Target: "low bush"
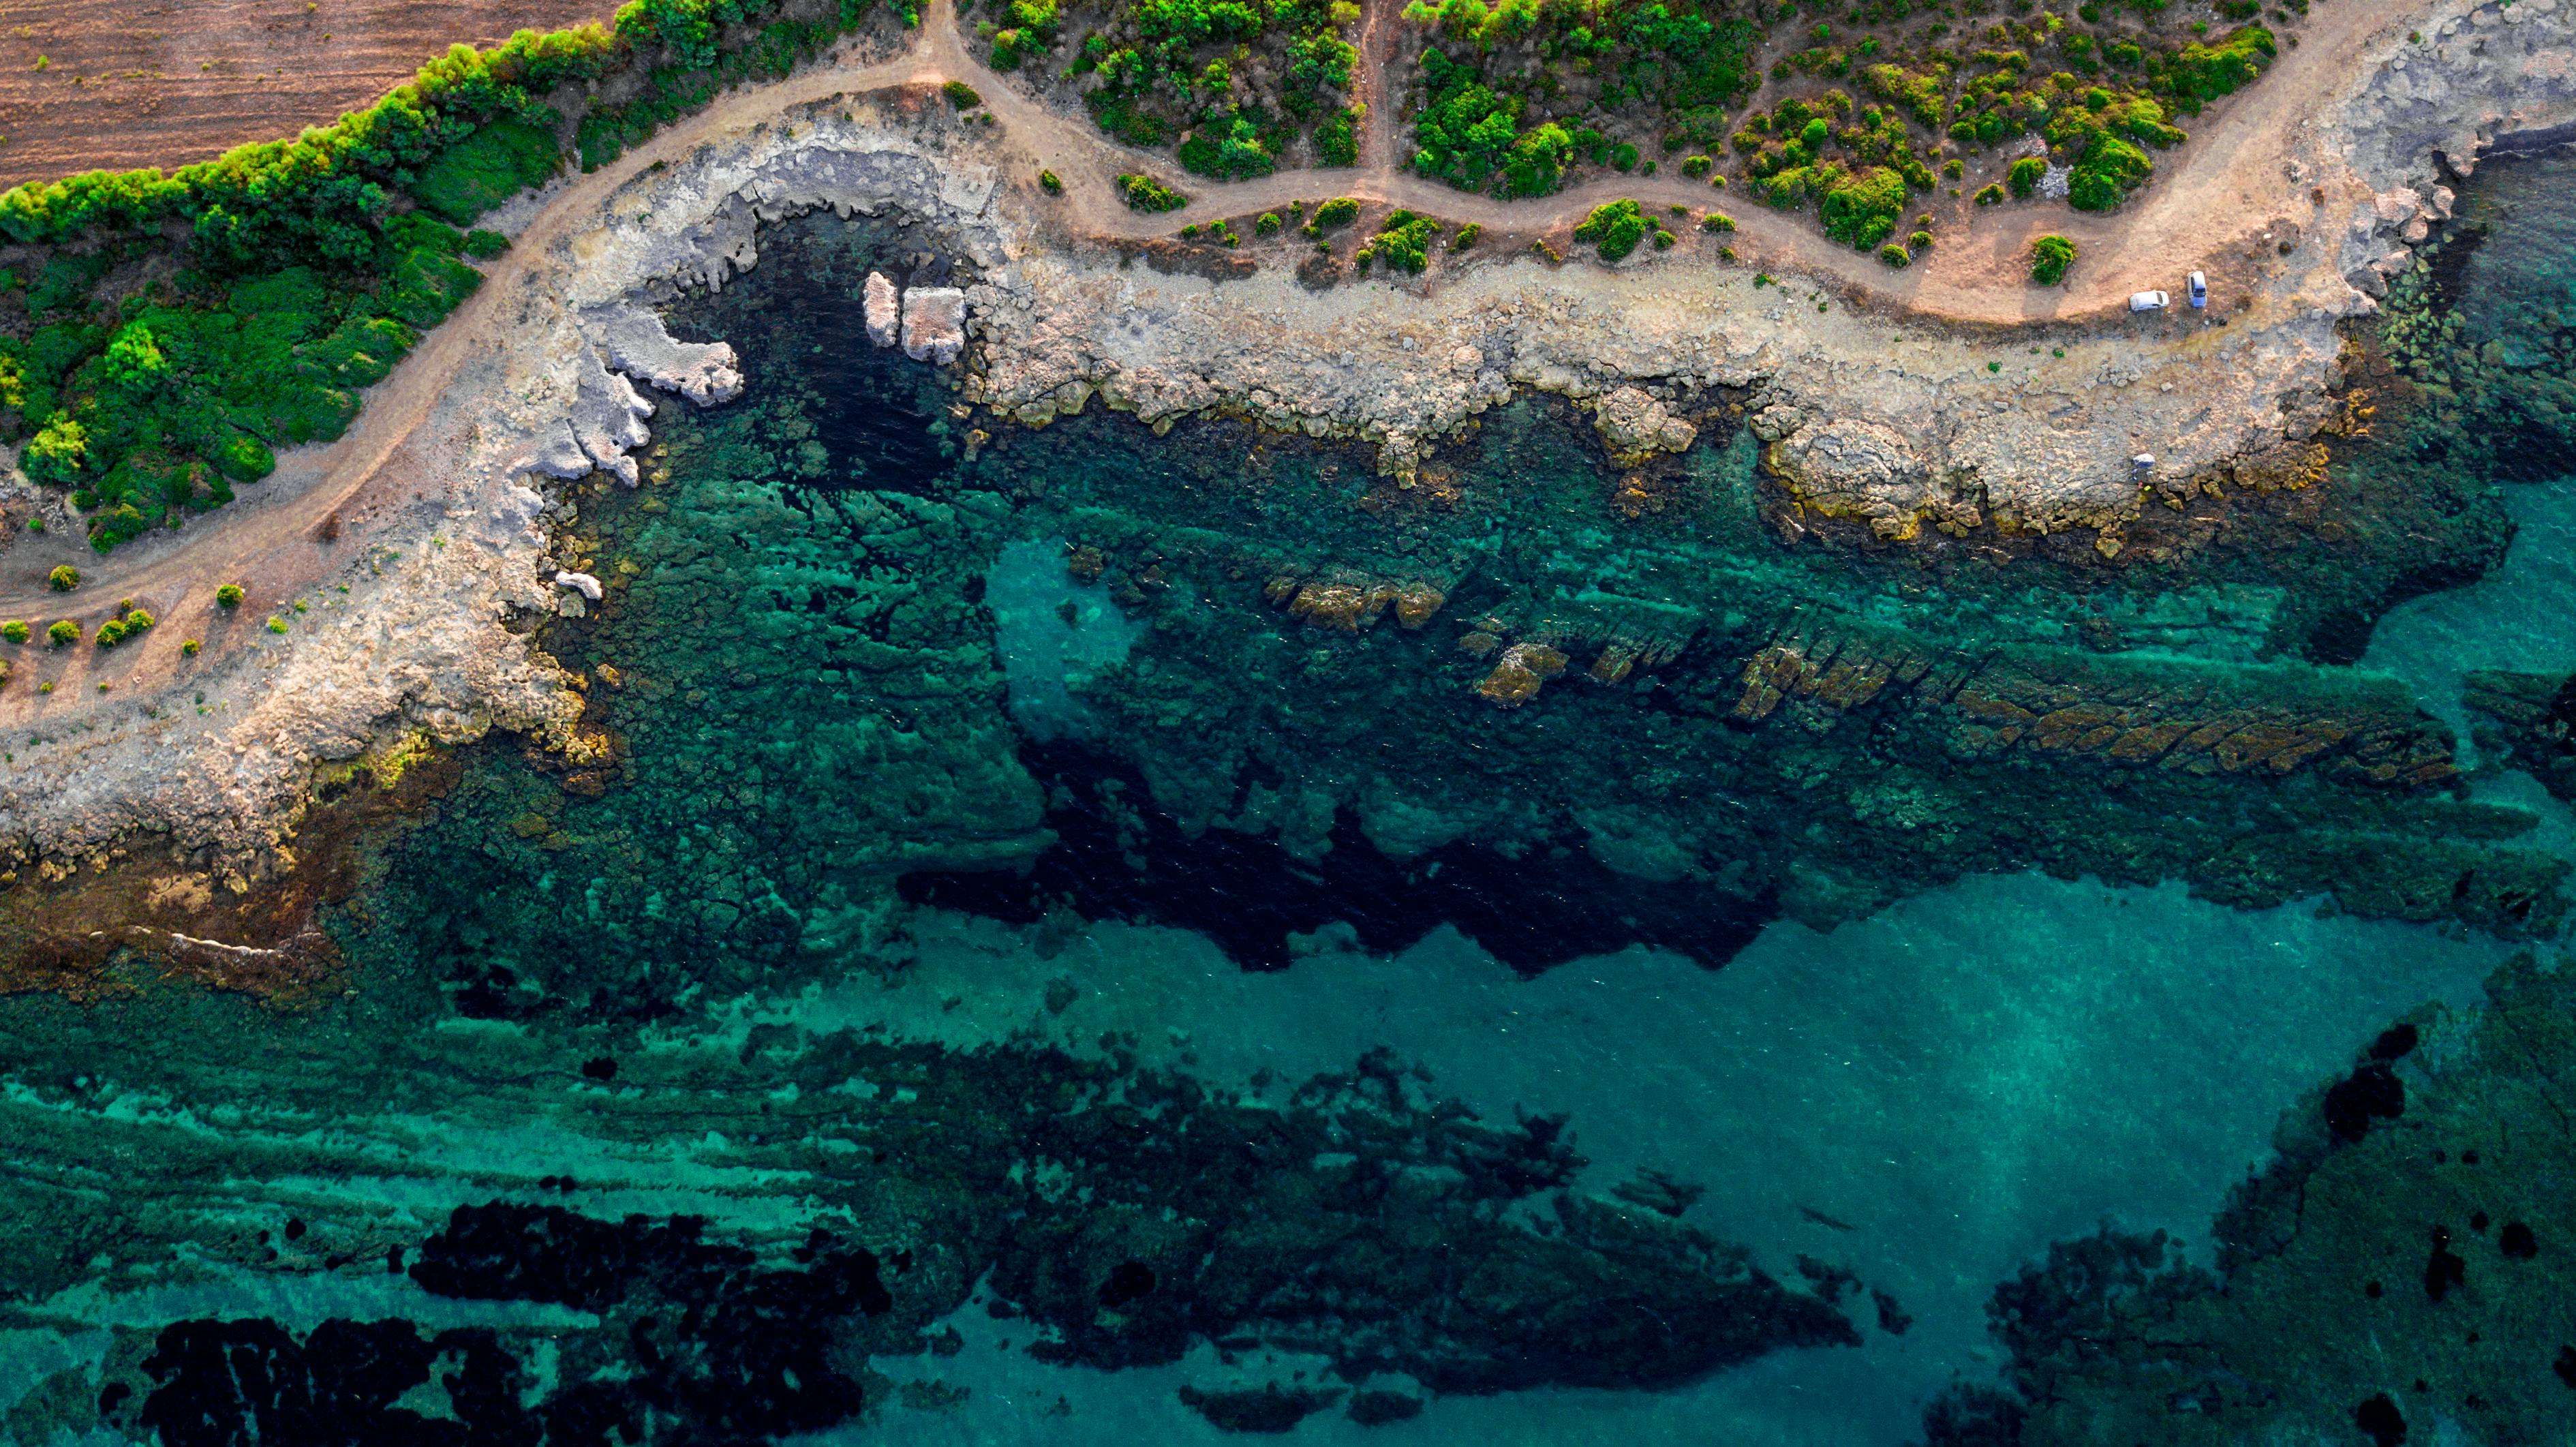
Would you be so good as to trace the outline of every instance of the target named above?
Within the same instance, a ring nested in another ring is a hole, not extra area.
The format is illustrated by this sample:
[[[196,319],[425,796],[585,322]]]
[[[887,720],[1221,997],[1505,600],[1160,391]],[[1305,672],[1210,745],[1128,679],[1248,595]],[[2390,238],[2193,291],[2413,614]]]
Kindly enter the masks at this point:
[[[486,229],[476,229],[468,232],[464,239],[463,248],[466,254],[480,260],[493,260],[508,249],[507,237],[498,232]]]
[[[80,627],[74,620],[58,620],[47,629],[48,644],[53,647],[65,647],[77,642],[80,636]]]
[[[561,167],[562,153],[551,126],[508,118],[487,124],[440,151],[422,171],[414,195],[426,210],[461,227],[525,188],[541,185]]]
[[[1282,221],[1277,213],[1265,212],[1256,217],[1254,227],[1257,236],[1269,236],[1275,234],[1281,229]]]
[[[1049,195],[1062,195],[1064,188],[1062,182],[1051,169],[1042,169],[1038,175],[1038,183],[1043,191]]]
[[[1358,160],[1357,124],[1364,114],[1364,106],[1353,105],[1327,119],[1314,133],[1317,164],[1328,167],[1343,167],[1356,165]]]
[[[1910,234],[1906,244],[1908,249],[1913,252],[1921,252],[1930,250],[1935,242],[1931,232],[1918,230]]]
[[[195,639],[187,639],[182,642],[182,654],[189,657],[198,656],[202,646],[200,641]]]
[[[2048,169],[2046,161],[2039,157],[2024,157],[2014,161],[2008,171],[2007,183],[2012,196],[2026,198],[2032,195]]]
[[[266,622],[266,627],[271,633],[282,635],[289,631],[289,625],[282,616],[271,616]]]
[[[2131,191],[2144,184],[2152,171],[2152,160],[2134,143],[2103,131],[2094,133],[2072,171],[2068,201],[2074,208],[2087,211],[2107,211],[2117,208]]]
[[[1912,256],[1905,246],[1894,243],[1890,243],[1881,247],[1878,252],[1879,259],[1891,268],[1902,269],[1910,264]]]
[[[239,607],[244,598],[244,590],[240,585],[227,583],[218,587],[215,594],[215,600],[219,607],[229,610]]]
[[[22,644],[28,641],[32,632],[27,621],[14,619],[0,622],[0,638],[12,644]]]
[[[101,624],[94,637],[95,645],[101,649],[114,647],[126,637],[128,631],[122,620],[111,619]]]
[[[1734,232],[1737,228],[1736,223],[1732,217],[1722,213],[1711,211],[1702,218],[1701,225],[1703,230],[1713,232]]]
[[[1315,212],[1313,225],[1328,229],[1348,224],[1358,218],[1359,204],[1355,199],[1347,197],[1336,197],[1320,203]]]
[[[1615,263],[1629,255],[1646,239],[1648,226],[1638,201],[1624,198],[1595,207],[1573,233],[1575,241],[1593,243],[1602,261]]]
[[[1990,206],[2002,203],[2008,197],[2003,185],[1989,184],[1976,192],[1973,199],[1978,206]]]
[[[2032,248],[2031,277],[2035,283],[2045,286],[2059,284],[2077,258],[2077,248],[2072,241],[2061,235],[2049,234],[2036,239]]]
[[[58,592],[68,592],[78,588],[82,577],[77,569],[69,565],[58,565],[48,573],[48,583],[52,590]]]
[[[1881,166],[1859,174],[1825,191],[1821,211],[1829,236],[1861,251],[1879,245],[1895,229],[1909,198],[1905,177],[1894,168]]]
[[[1121,174],[1116,179],[1116,184],[1126,205],[1133,210],[1149,213],[1161,213],[1180,209],[1188,204],[1188,198],[1149,176],[1141,174]]]
[[[1468,223],[1460,227],[1454,237],[1451,246],[1451,251],[1462,251],[1475,244],[1481,235],[1481,223]]]
[[[1400,209],[1389,214],[1381,224],[1369,248],[1385,259],[1390,267],[1419,275],[1427,268],[1429,246],[1440,230],[1439,222],[1430,217]]]
[[[961,111],[973,109],[983,104],[980,95],[973,87],[962,81],[952,79],[942,84],[942,93],[955,109]]]

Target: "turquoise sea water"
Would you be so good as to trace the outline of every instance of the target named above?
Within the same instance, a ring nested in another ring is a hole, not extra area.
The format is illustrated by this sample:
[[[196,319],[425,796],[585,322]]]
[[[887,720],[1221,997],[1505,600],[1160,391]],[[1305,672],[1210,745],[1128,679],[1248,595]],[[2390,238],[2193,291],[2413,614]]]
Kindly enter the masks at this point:
[[[0,999],[0,1438],[17,1443],[1216,1442],[1893,1444],[2568,1439],[2576,1356],[2559,1066],[2576,1067],[2556,966],[2567,812],[2511,760],[2460,754],[2468,672],[2576,672],[2576,485],[2536,471],[2504,492],[2443,394],[2542,457],[2566,335],[2535,278],[2576,274],[2543,160],[2485,176],[2435,304],[2465,329],[2318,506],[2350,542],[2323,542],[2250,503],[2199,560],[2121,574],[2038,551],[2005,567],[1774,542],[1730,397],[1700,399],[1713,441],[1624,499],[1575,416],[1527,402],[1457,447],[1438,498],[1392,490],[1356,454],[1200,423],[1158,441],[1119,417],[971,439],[937,374],[865,346],[857,285],[926,244],[895,220],[778,227],[762,268],[672,320],[743,348],[750,394],[701,418],[667,412],[640,492],[584,491],[576,536],[607,603],[538,636],[587,681],[613,763],[570,771],[501,741],[464,751],[432,806],[366,843],[367,883],[329,919],[351,971],[341,999],[297,1010],[166,987],[92,1005]],[[1510,645],[1559,649],[1571,666],[1514,710],[1477,693]],[[1331,609],[1383,590],[1373,626],[1331,627]],[[1408,628],[1387,600],[1424,588],[1439,608]],[[1854,688],[1867,669],[1953,686]]]

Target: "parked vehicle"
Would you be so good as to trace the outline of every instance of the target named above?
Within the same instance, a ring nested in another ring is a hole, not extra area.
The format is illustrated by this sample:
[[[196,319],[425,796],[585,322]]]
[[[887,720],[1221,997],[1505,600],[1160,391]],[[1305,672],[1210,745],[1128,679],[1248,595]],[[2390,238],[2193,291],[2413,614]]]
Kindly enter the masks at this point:
[[[2133,294],[2129,303],[2131,312],[2161,311],[2169,305],[2169,295],[2165,291],[2151,290]]]
[[[2208,290],[2205,275],[2199,271],[2194,271],[2187,277],[2187,293],[2190,306],[2194,309],[2205,309],[2208,303]]]

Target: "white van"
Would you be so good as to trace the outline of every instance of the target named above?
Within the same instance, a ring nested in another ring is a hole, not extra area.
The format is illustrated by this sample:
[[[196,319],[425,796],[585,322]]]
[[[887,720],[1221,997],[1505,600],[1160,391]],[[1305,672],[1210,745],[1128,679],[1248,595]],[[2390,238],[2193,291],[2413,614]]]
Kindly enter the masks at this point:
[[[2160,290],[2151,290],[2132,294],[2128,305],[2132,312],[2161,311],[2169,305],[2169,294]]]

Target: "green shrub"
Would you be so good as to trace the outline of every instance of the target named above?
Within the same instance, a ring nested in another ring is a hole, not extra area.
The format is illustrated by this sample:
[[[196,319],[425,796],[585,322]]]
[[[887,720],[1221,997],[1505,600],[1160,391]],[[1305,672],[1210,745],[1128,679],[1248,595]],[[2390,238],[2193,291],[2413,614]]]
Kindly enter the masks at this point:
[[[1038,176],[1038,182],[1042,190],[1049,195],[1062,195],[1064,190],[1063,183],[1051,169],[1042,169]]]
[[[1323,202],[1316,208],[1313,225],[1322,228],[1333,228],[1348,224],[1358,218],[1359,204],[1355,199],[1347,197],[1336,197]]]
[[[127,636],[127,629],[121,620],[111,619],[101,624],[94,637],[95,645],[100,648],[113,648]]]
[[[1386,260],[1389,266],[1418,276],[1426,269],[1429,243],[1437,236],[1439,224],[1435,219],[1400,209],[1389,214],[1381,224],[1368,249]]]
[[[1610,159],[1613,168],[1623,172],[1630,171],[1636,167],[1639,157],[1638,147],[1630,143],[1622,142],[1613,148]]]
[[[122,619],[126,632],[129,636],[149,629],[154,626],[155,620],[149,612],[136,608],[126,612]]]
[[[952,79],[942,84],[942,93],[955,109],[962,111],[976,108],[982,104],[980,95],[973,87],[962,81]]]
[[[2007,197],[2004,186],[1996,184],[1989,184],[1976,192],[1973,199],[1976,205],[1990,206],[2002,203]]]
[[[2047,170],[2047,163],[2042,157],[2022,157],[2014,161],[2008,171],[2007,181],[2011,195],[2024,198],[2032,196]]]
[[[271,633],[282,635],[289,631],[289,625],[282,616],[272,616],[266,620],[266,627]]]
[[[1132,210],[1149,213],[1161,213],[1179,209],[1189,204],[1186,197],[1149,176],[1138,174],[1120,174],[1115,181],[1125,204]]]
[[[1890,167],[1881,166],[1859,174],[1825,192],[1821,211],[1829,236],[1864,251],[1880,244],[1894,230],[1905,209],[1909,194],[1903,174]]]
[[[26,621],[13,619],[0,623],[0,638],[12,644],[23,644],[28,641],[31,634],[30,626]]]
[[[1892,268],[1901,269],[1909,265],[1912,257],[1906,247],[1892,242],[1879,248],[1878,257],[1882,262]]]
[[[1451,247],[1452,252],[1462,251],[1475,244],[1481,235],[1481,223],[1468,223],[1460,227],[1453,239]]]
[[[215,594],[215,600],[219,607],[227,610],[236,609],[245,598],[244,590],[237,584],[228,583],[218,587]]]
[[[499,256],[508,249],[508,239],[501,233],[486,229],[475,229],[467,233],[464,239],[463,248],[466,254],[481,260],[489,260]]]
[[[1737,229],[1736,224],[1732,217],[1722,213],[1711,211],[1702,218],[1701,225],[1703,230],[1713,232],[1732,232]]]
[[[2194,43],[2187,45],[2163,67],[2163,78],[2174,93],[2200,103],[2223,96],[2258,78],[2278,54],[2274,36],[2261,25],[2248,25],[2229,34],[2216,48]]]
[[[561,166],[562,154],[552,129],[516,120],[501,120],[485,125],[440,151],[421,172],[414,194],[424,209],[461,227],[521,190],[544,184]]]
[[[2061,281],[2077,258],[2077,247],[2065,236],[2052,234],[2039,237],[2032,246],[2031,276],[2033,281],[2044,286],[2055,285]]]
[[[1646,237],[1648,226],[1637,200],[1624,198],[1595,207],[1573,233],[1575,241],[1594,243],[1602,261],[1615,263],[1632,253]]]
[[[1929,231],[1917,230],[1909,235],[1906,244],[1908,249],[1913,252],[1929,251],[1932,247],[1935,240]]]
[[[48,583],[52,590],[58,592],[68,592],[77,588],[81,581],[81,575],[77,569],[69,565],[58,565],[48,573]]]
[[[80,636],[80,626],[72,620],[58,620],[47,629],[48,646],[57,647],[65,647],[77,642]]]
[[[2075,165],[2070,179],[2069,204],[2078,210],[2101,211],[2115,210],[2132,190],[2145,183],[2152,171],[2152,161],[2137,145],[2107,132],[2096,132]]]
[[[1281,229],[1282,223],[1280,216],[1273,212],[1264,212],[1256,217],[1254,225],[1257,236],[1267,236],[1275,234]]]
[[[1652,233],[1652,244],[1658,250],[1667,250],[1675,244],[1677,239],[1673,233],[1658,226]]]
[[[194,639],[183,640],[182,647],[183,656],[191,657],[197,657],[201,650],[201,641]]]
[[[1191,173],[1233,180],[1250,179],[1270,174],[1276,167],[1276,158],[1261,128],[1250,117],[1238,114],[1230,118],[1215,120],[1194,129],[1176,150],[1176,158]]]
[[[1681,169],[1686,176],[1697,179],[1707,176],[1713,165],[1712,159],[1705,155],[1694,154],[1684,158],[1681,163]]]
[[[1315,146],[1318,164],[1327,167],[1343,167],[1356,165],[1358,160],[1357,124],[1364,114],[1364,108],[1356,105],[1327,118],[1315,131]]]

